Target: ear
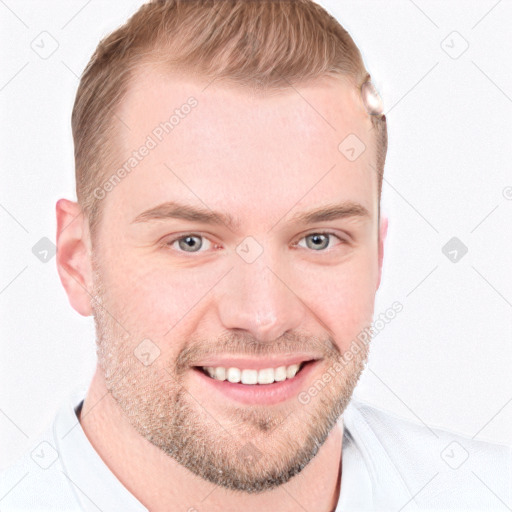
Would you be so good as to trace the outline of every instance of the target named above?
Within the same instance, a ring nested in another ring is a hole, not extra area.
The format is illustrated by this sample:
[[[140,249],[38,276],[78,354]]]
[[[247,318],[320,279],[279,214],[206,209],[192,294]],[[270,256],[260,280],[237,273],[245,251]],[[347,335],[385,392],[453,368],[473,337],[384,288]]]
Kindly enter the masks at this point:
[[[64,199],[60,199],[56,204],[57,230],[57,250],[56,259],[59,276],[68,296],[71,305],[80,315],[87,316],[92,315],[91,301],[92,293],[92,269],[90,261],[91,251],[88,223],[79,205],[75,202]]]
[[[378,277],[377,290],[379,287],[381,282],[383,261],[384,253],[384,246],[387,234],[388,226],[388,218],[384,216],[381,216],[379,230],[378,253]]]

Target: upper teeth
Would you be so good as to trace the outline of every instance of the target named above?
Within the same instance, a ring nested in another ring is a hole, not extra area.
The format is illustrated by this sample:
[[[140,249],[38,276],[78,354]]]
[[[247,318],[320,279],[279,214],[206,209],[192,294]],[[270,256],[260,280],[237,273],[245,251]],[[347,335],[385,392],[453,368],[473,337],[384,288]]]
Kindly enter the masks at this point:
[[[287,366],[282,366],[275,368],[267,368],[259,370],[253,369],[241,369],[233,367],[228,368],[222,367],[203,367],[209,376],[217,380],[227,380],[232,383],[239,383],[252,385],[255,384],[270,384],[276,381],[278,382],[293,378],[300,368],[301,364],[294,364]]]

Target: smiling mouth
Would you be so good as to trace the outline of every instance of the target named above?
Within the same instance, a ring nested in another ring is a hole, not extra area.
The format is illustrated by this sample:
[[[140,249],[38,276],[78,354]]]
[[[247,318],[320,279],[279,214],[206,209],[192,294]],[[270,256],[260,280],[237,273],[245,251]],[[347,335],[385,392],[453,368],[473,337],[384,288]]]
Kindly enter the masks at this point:
[[[194,368],[212,379],[220,381],[227,381],[231,383],[238,383],[252,386],[267,385],[288,380],[292,380],[302,371],[304,367],[315,362],[311,360],[285,366],[280,366],[261,369],[246,369],[234,367],[210,366],[199,366]]]

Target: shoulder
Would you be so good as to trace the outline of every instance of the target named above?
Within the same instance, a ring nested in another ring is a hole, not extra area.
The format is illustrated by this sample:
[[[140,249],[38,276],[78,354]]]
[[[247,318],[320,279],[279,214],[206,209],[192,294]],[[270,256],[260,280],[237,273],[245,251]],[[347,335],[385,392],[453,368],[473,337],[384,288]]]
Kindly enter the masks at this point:
[[[147,510],[124,486],[105,463],[89,441],[78,420],[77,413],[83,401],[84,394],[82,388],[77,388],[62,403],[54,418],[52,425],[32,442],[26,453],[0,475],[0,508],[3,512],[36,511],[69,512],[91,510],[117,510],[142,512]]]
[[[471,454],[480,455],[494,462],[510,463],[510,457],[512,453],[512,448],[505,445],[479,440],[466,435],[438,427],[428,425],[419,418],[414,421],[404,418],[385,410],[356,399],[350,401],[353,411],[354,420],[365,423],[371,429],[382,444],[391,449],[406,446],[409,452],[418,455],[435,448],[444,448],[448,446],[442,443],[448,442],[459,443],[462,448],[470,450]],[[461,452],[458,458],[464,458]],[[439,451],[438,456],[444,456]],[[453,450],[458,450],[454,445]]]
[[[49,428],[34,441],[28,450],[11,465],[0,473],[0,503],[2,512],[39,510],[40,511],[80,511],[71,487],[71,483],[67,478],[55,445],[55,441],[52,434],[53,429]]]
[[[512,448],[508,446],[479,440],[465,435],[440,428],[430,426],[420,421],[411,421],[353,398],[344,416],[347,427],[364,452],[364,445],[371,446],[374,451],[376,447],[400,475],[411,494],[419,493],[415,501],[436,506],[456,506],[466,510],[482,510],[486,507],[498,507],[511,500],[512,464]],[[366,452],[366,456],[370,461],[373,455]]]
[[[71,429],[78,421],[75,413],[84,396],[84,389],[77,387],[71,391],[59,405],[54,416],[53,422],[31,440],[25,452],[12,464],[0,473],[0,508],[3,512],[34,511],[67,511],[72,512],[82,510],[81,503],[79,499],[80,491],[73,477],[69,477],[69,462],[65,461],[66,444],[77,429]],[[70,431],[71,435],[67,436]]]

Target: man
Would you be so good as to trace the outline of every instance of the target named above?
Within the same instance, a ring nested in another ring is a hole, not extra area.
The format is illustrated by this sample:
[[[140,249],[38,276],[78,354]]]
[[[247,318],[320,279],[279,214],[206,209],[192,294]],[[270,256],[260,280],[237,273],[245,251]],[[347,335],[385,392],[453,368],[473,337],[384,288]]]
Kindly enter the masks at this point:
[[[225,510],[327,511],[338,510],[496,510],[510,502],[510,450],[396,418],[350,399],[368,355],[374,300],[380,282],[387,220],[380,216],[380,198],[387,143],[386,121],[380,101],[354,42],[338,22],[312,1],[236,0],[161,0],[145,4],[127,23],[101,42],[82,76],[73,112],[78,202],[61,199],[57,204],[58,271],[73,308],[84,316],[95,315],[98,366],[85,399],[72,396],[34,450],[1,476],[2,510]]]

